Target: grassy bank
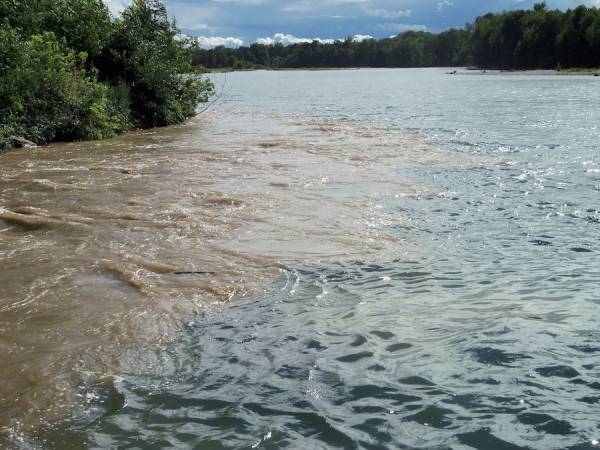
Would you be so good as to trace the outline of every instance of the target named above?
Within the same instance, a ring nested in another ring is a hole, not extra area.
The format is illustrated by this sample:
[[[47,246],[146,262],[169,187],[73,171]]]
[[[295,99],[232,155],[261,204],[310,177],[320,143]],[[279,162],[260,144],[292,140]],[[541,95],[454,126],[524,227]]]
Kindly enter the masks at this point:
[[[584,75],[591,76],[600,77],[600,68],[570,68],[568,69],[556,70],[556,74],[567,75]]]

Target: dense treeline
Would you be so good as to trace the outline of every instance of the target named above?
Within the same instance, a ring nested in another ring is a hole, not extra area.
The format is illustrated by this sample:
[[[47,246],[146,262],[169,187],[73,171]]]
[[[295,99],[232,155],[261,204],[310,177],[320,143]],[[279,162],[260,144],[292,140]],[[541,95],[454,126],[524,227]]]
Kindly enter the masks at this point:
[[[548,9],[544,3],[537,3],[532,10],[519,10],[479,17],[473,24],[467,24],[464,29],[455,29],[436,34],[425,32],[409,31],[390,38],[357,42],[350,38],[330,44],[317,42],[296,44],[287,46],[254,44],[236,49],[220,47],[210,50],[198,49],[194,50],[193,63],[209,68],[283,68],[320,67],[396,67],[473,66],[489,69],[546,69],[600,66],[600,9],[582,6],[564,11]]]
[[[159,0],[135,0],[119,19],[113,19],[102,0],[1,0],[0,5],[0,150],[15,145],[15,135],[39,144],[60,140],[64,141],[107,138],[132,128],[161,126],[178,123],[193,115],[198,103],[206,100],[212,88],[209,82],[191,74],[191,48],[178,38],[179,32],[174,24],[168,19],[165,7]]]
[[[511,69],[531,69],[538,68],[549,69],[559,67],[567,68],[596,67],[600,66],[600,9],[581,6],[564,12],[557,10],[548,10],[544,3],[539,3],[531,10],[519,10],[497,15],[489,14],[478,18],[472,28],[472,60],[478,66],[488,68]]]
[[[439,34],[416,31],[405,32],[394,37],[379,40],[369,39],[358,42],[350,38],[332,43],[321,43],[316,41],[285,46],[279,43],[274,45],[253,44],[248,47],[233,49],[220,46],[210,50],[194,49],[193,61],[194,65],[201,65],[207,68],[233,68],[237,69],[252,68],[353,67],[415,67],[464,65],[468,56],[469,42],[469,33],[464,30],[450,30]]]

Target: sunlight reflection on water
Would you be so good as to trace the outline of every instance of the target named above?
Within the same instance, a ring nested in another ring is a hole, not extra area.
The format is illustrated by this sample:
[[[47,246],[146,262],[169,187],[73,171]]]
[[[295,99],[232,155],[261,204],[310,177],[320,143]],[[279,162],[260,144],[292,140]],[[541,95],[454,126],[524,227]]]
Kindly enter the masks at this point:
[[[310,72],[255,72],[227,74],[230,93],[214,110],[215,117],[260,112],[265,123],[297,121],[333,142],[328,145],[304,145],[307,154],[327,155],[337,162],[330,174],[315,169],[315,177],[302,184],[303,189],[326,190],[326,198],[341,202],[348,197],[350,212],[320,208],[312,192],[304,193],[281,228],[267,253],[264,242],[241,234],[236,243],[286,262],[279,277],[265,291],[237,304],[187,315],[174,343],[157,352],[150,343],[133,345],[122,353],[118,383],[109,380],[94,387],[96,411],[80,422],[40,435],[47,447],[74,448],[83,440],[92,448],[131,447],[143,442],[144,448],[478,448],[586,449],[598,447],[597,407],[600,402],[600,332],[597,327],[600,299],[598,142],[600,117],[598,79],[584,77],[443,75],[444,69]],[[347,214],[391,241],[381,241],[384,252],[335,252],[337,247],[354,244],[333,233],[348,222]],[[295,240],[297,219],[313,208],[327,220],[308,223],[334,257],[300,258],[315,248]],[[349,160],[358,164],[357,178],[378,174],[383,185],[363,191],[340,171]],[[278,138],[261,146],[273,150],[271,163],[279,164],[277,151],[287,148]],[[297,189],[293,181],[276,179],[272,189]],[[244,128],[237,131],[256,141],[256,130]],[[412,136],[412,148],[396,137]],[[218,85],[224,75],[214,75]]]

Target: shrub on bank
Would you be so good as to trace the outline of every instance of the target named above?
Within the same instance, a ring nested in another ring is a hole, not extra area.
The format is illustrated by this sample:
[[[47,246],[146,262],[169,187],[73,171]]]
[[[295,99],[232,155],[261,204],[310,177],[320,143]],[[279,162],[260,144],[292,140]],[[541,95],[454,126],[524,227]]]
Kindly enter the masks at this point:
[[[159,0],[135,0],[120,19],[112,20],[101,0],[58,0],[51,2],[26,1],[20,2],[1,2],[0,11],[0,149],[12,147],[14,136],[21,136],[39,144],[50,142],[108,138],[134,127],[153,127],[180,123],[194,115],[199,102],[206,101],[213,90],[210,82],[191,74],[191,56],[189,47],[179,39],[176,25],[168,20],[166,9]]]
[[[159,0],[137,0],[123,12],[122,18],[115,21],[113,32],[99,59],[100,78],[110,83],[125,83],[130,89],[132,120],[136,127],[152,127],[170,125],[180,123],[194,114],[198,103],[207,100],[212,90],[210,83],[195,76],[188,75],[192,72],[190,48],[185,41],[178,37],[179,32],[174,23],[169,20],[166,9]]]
[[[5,27],[0,34],[0,39],[9,45],[4,47],[0,77],[0,101],[2,105],[2,128],[0,142],[8,147],[11,135],[18,135],[41,144],[57,140],[100,139],[113,136],[117,127],[108,113],[107,88],[100,84],[83,69],[87,56],[83,53],[76,55],[71,49],[63,49],[53,32],[33,35],[24,41],[11,27]]]

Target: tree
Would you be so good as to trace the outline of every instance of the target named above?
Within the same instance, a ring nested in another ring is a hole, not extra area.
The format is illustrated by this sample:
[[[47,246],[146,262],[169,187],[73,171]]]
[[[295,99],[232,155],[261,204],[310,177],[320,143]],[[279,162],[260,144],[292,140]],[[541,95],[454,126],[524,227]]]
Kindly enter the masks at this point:
[[[120,19],[113,20],[102,0],[0,0],[0,150],[11,146],[11,135],[19,135],[39,143],[45,143],[57,140],[74,140],[106,138],[134,127],[149,127],[179,123],[195,114],[198,103],[207,100],[212,91],[211,83],[192,73],[191,58],[193,42],[181,36],[174,22],[169,21],[165,7],[159,0],[135,0]]]
[[[102,49],[111,30],[110,14],[104,3],[100,0],[2,0],[0,4],[0,20],[19,31],[25,37],[44,32],[53,32],[58,41],[63,41],[64,45],[77,53],[84,52],[91,58],[96,57]]]
[[[181,38],[175,23],[169,20],[165,6],[158,0],[134,0],[133,4],[123,12],[122,18],[115,22],[111,38],[100,59],[100,78],[114,84],[124,83],[130,90],[132,121],[138,127],[154,127],[179,123],[195,114],[196,107],[199,102],[206,101],[212,90],[211,83],[192,75],[191,54],[187,46],[190,42]]]

